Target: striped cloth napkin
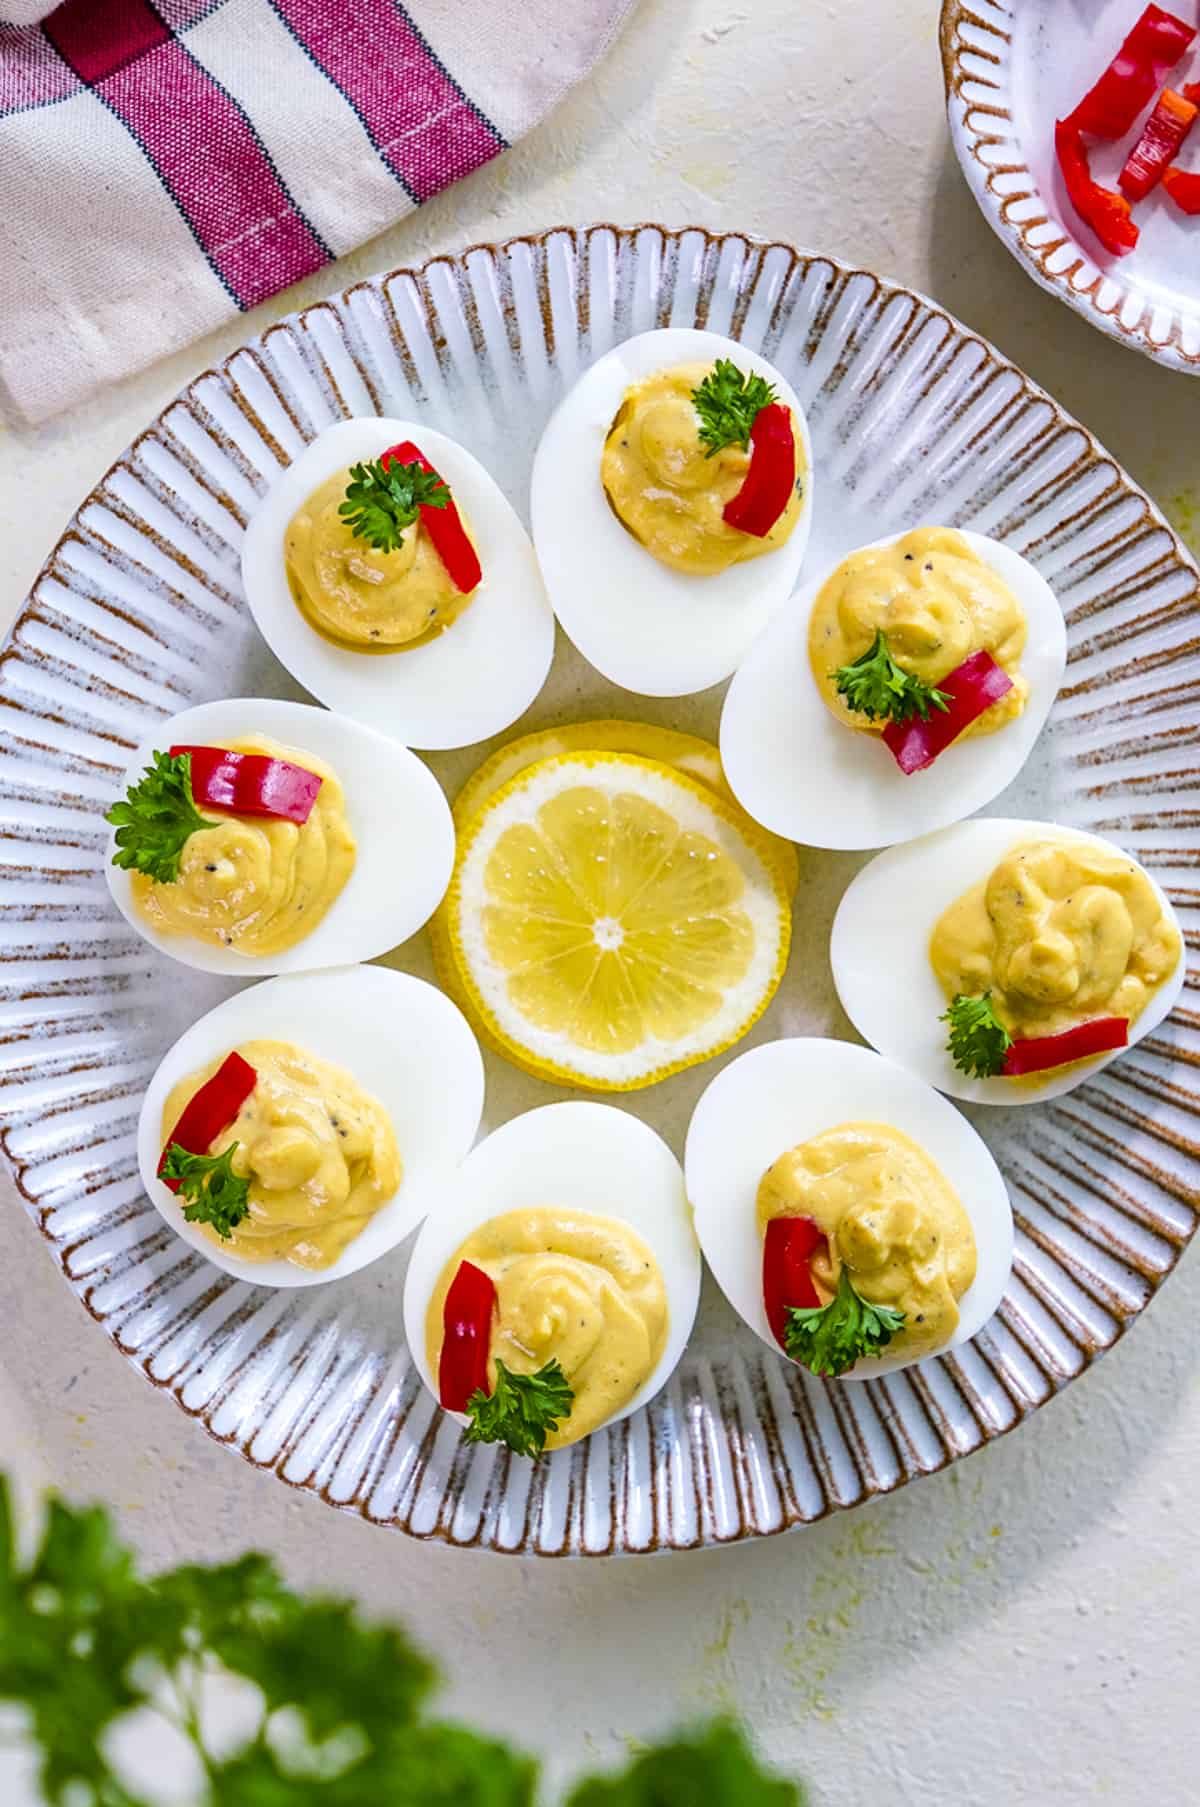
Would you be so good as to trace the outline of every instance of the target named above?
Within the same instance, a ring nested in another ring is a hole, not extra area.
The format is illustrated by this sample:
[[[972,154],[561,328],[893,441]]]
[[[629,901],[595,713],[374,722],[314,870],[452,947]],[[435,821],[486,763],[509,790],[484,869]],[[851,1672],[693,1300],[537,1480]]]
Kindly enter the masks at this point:
[[[499,153],[535,124],[603,55],[635,0],[196,0],[67,0],[52,11],[38,0],[0,0],[0,407],[13,419],[36,422],[176,348],[332,261]]]

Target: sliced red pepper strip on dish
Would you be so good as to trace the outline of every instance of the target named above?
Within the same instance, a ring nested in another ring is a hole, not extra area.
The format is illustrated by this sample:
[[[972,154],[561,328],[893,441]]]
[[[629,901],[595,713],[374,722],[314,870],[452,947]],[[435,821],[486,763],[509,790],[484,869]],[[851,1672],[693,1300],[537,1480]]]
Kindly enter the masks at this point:
[[[1182,88],[1183,98],[1200,108],[1200,81],[1195,83],[1185,84]]]
[[[301,825],[308,820],[323,780],[316,774],[290,762],[264,755],[250,754],[213,747],[180,744],[169,747],[171,758],[189,754],[192,796],[195,802],[246,816],[285,819]]]
[[[1200,173],[1184,171],[1172,166],[1163,171],[1162,186],[1172,202],[1188,215],[1200,215]]]
[[[496,1289],[489,1275],[472,1263],[462,1261],[448,1290],[443,1310],[443,1341],[439,1361],[438,1383],[440,1404],[449,1411],[465,1412],[470,1399],[476,1391],[489,1392],[488,1365],[492,1319],[496,1304]]]
[[[979,716],[1012,688],[1012,679],[985,649],[970,657],[937,684],[937,688],[951,699],[945,711],[931,711],[927,719],[915,717],[903,722],[889,722],[881,736],[902,771],[909,775],[928,766]]]
[[[1119,192],[1105,188],[1092,179],[1087,151],[1078,125],[1070,120],[1057,122],[1055,132],[1057,157],[1071,203],[1076,212],[1109,252],[1121,257],[1135,247],[1140,236],[1138,227],[1133,223],[1129,201]]]
[[[1196,35],[1194,27],[1154,4],[1147,7],[1126,38],[1112,63],[1074,110],[1067,121],[1075,129],[1107,141],[1118,140],[1132,129],[1137,118],[1160,88],[1168,71],[1177,63]]]
[[[810,1218],[782,1216],[768,1220],[763,1245],[763,1294],[766,1313],[771,1330],[781,1348],[786,1351],[785,1335],[789,1309],[819,1309],[822,1301],[810,1271],[810,1258],[826,1238],[816,1223]]]
[[[1013,1041],[1006,1054],[1002,1074],[1008,1078],[1047,1070],[1128,1045],[1128,1018],[1111,1017],[1093,1019],[1058,1034]]]
[[[1154,109],[1118,178],[1120,189],[1130,202],[1139,202],[1148,195],[1177,156],[1197,117],[1198,109],[1194,103],[1168,87],[1163,90]]]
[[[740,488],[724,507],[723,518],[728,525],[755,537],[764,538],[786,510],[793,491],[796,475],[794,434],[789,410],[781,403],[768,403],[755,416],[750,435],[750,465]]]
[[[175,1144],[190,1154],[205,1155],[216,1137],[233,1122],[257,1083],[257,1071],[236,1052],[230,1052],[212,1077],[199,1089],[186,1106],[165,1143],[158,1169],[160,1177],[170,1149]],[[164,1182],[172,1191],[178,1191],[181,1181],[164,1177]]]
[[[420,506],[420,524],[428,534],[456,589],[463,595],[473,591],[481,582],[482,570],[476,551],[468,536],[447,484],[444,507]],[[385,451],[380,458],[385,470],[392,461],[404,464],[416,464],[425,471],[438,476],[435,468],[412,442],[402,442]]]

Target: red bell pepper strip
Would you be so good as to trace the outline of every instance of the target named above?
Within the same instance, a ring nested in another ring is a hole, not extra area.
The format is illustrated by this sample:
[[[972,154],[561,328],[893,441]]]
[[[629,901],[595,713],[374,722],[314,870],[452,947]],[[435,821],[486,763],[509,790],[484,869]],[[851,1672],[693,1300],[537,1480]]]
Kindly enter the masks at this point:
[[[301,825],[308,820],[323,780],[316,774],[287,761],[263,755],[248,754],[220,748],[180,744],[169,747],[170,756],[190,755],[191,790],[195,803],[247,816],[285,819]]]
[[[1186,215],[1200,215],[1200,173],[1180,170],[1175,167],[1169,167],[1162,173],[1162,186],[1169,197]]]
[[[216,1137],[233,1122],[257,1083],[257,1071],[236,1052],[230,1052],[215,1074],[192,1097],[168,1137],[160,1158],[158,1170],[160,1177],[170,1148],[176,1144],[190,1154],[206,1155]],[[164,1182],[172,1191],[178,1191],[181,1181],[164,1177]]]
[[[1195,28],[1156,5],[1149,5],[1131,30],[1113,62],[1071,114],[1067,123],[1077,130],[1110,142],[1121,138],[1132,129],[1137,118],[1162,85],[1167,72],[1174,67],[1195,36]]]
[[[1104,247],[1115,256],[1123,256],[1135,247],[1140,236],[1138,227],[1133,223],[1129,201],[1119,192],[1105,188],[1092,179],[1087,153],[1079,126],[1072,120],[1057,122],[1055,130],[1056,153],[1071,203],[1078,215],[1091,229]]]
[[[809,1267],[810,1258],[826,1238],[815,1222],[809,1218],[782,1216],[768,1220],[763,1245],[763,1294],[766,1313],[771,1330],[781,1348],[786,1351],[785,1333],[790,1308],[818,1308],[822,1302]]]
[[[732,527],[758,538],[765,537],[786,510],[793,491],[796,474],[794,437],[790,412],[782,403],[769,403],[756,414],[750,433],[750,464],[740,488],[724,507],[723,520]]]
[[[1200,82],[1183,85],[1182,92],[1184,99],[1200,108]]]
[[[1012,688],[1012,681],[988,651],[982,650],[967,658],[936,686],[950,698],[946,711],[930,711],[928,719],[913,718],[903,722],[889,722],[882,737],[903,773],[910,774],[928,767],[975,720]]]
[[[1120,189],[1131,202],[1142,201],[1160,180],[1168,166],[1174,161],[1193,126],[1200,108],[1169,87],[1164,89],[1136,144],[1130,154],[1118,178]]]
[[[446,494],[444,508],[424,504],[419,510],[421,526],[427,532],[455,587],[461,593],[466,594],[478,587],[482,577],[481,566],[475,549],[468,536],[453,498],[443,479]],[[413,442],[401,442],[382,453],[381,463],[386,471],[391,461],[403,464],[416,464],[424,471],[437,475],[436,471]]]
[[[1015,1077],[1045,1070],[1127,1046],[1129,1019],[1111,1017],[1090,1020],[1055,1035],[1014,1040],[1007,1052],[1002,1072],[1004,1076]]]
[[[494,1283],[485,1272],[470,1262],[462,1261],[448,1290],[443,1310],[443,1341],[439,1361],[439,1400],[444,1409],[464,1413],[470,1399],[478,1389],[489,1394],[488,1371],[491,1325],[497,1297]]]

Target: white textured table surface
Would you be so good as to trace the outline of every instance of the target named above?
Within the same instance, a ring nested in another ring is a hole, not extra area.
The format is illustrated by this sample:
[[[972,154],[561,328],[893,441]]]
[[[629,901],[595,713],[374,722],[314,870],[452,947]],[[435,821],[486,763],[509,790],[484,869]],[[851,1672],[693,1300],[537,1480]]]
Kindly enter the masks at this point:
[[[850,1807],[872,1798],[937,1807],[1193,1802],[1199,1763],[1195,1500],[1200,1480],[1200,1261],[1193,1253],[1123,1344],[1017,1434],[891,1499],[779,1540],[693,1556],[565,1565],[480,1556],[415,1544],[334,1513],[222,1450],[132,1371],[68,1293],[5,1182],[0,1185],[0,1466],[43,1467],[63,1489],[110,1500],[150,1563],[259,1545],[279,1555],[292,1578],[350,1591],[403,1616],[447,1669],[447,1708],[526,1739],[559,1773],[624,1754],[628,1741],[714,1709],[744,1712],[769,1756],[808,1775],[816,1807]],[[1185,535],[1200,535],[1200,380],[1169,374],[1106,341],[1031,285],[990,234],[959,177],[944,130],[934,0],[741,0],[648,0],[598,77],[523,145],[339,266],[37,436],[0,435],[0,628],[8,622],[67,516],[116,454],[187,378],[289,309],[355,277],[461,244],[563,221],[651,219],[754,231],[834,253],[932,293],[1053,391],[1146,486]]]

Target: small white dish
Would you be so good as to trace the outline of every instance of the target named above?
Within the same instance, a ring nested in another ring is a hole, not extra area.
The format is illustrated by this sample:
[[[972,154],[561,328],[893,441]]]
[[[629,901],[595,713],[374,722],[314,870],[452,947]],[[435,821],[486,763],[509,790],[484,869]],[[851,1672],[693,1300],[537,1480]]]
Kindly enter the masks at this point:
[[[1068,201],[1054,149],[1054,123],[1070,114],[1112,61],[1142,8],[1123,0],[942,0],[940,39],[951,141],[965,178],[987,222],[1030,277],[1099,330],[1172,369],[1200,375],[1200,220],[1184,216],[1158,188],[1134,210],[1141,240],[1130,254],[1118,258],[1105,251]],[[1144,121],[1140,115],[1134,130],[1117,145],[1088,141],[1092,174],[1111,188]],[[1200,37],[1166,79],[1172,87],[1200,79]],[[1197,169],[1195,133],[1181,156],[1181,167]],[[1195,10],[1169,7],[1195,24]]]
[[[130,925],[157,950],[197,970],[253,978],[370,960],[403,943],[427,921],[446,891],[453,867],[455,840],[452,817],[442,789],[424,763],[406,748],[352,720],[313,706],[272,698],[229,698],[199,705],[158,724],[140,743],[119,783],[119,798],[141,777],[154,751],[190,744],[221,746],[248,734],[261,733],[300,752],[308,751],[332,768],[344,789],[347,817],[357,848],[354,868],[344,888],[317,926],[296,946],[276,954],[253,956],[183,935],[162,935],[134,908],[130,872],[112,864],[116,830],[110,830],[105,857],[105,875],[115,904]]]
[[[484,1103],[484,1066],[476,1039],[458,1008],[435,987],[413,976],[377,966],[350,967],[277,978],[239,991],[192,1025],[166,1053],[145,1094],[138,1123],[137,1160],[147,1195],[173,1231],[215,1265],[238,1279],[279,1288],[305,1288],[348,1276],[396,1248],[438,1202],[476,1136]],[[156,1177],[163,1146],[163,1107],[172,1087],[185,1077],[252,1038],[288,1041],[351,1073],[361,1088],[380,1101],[392,1121],[403,1169],[400,1187],[331,1267],[308,1271],[285,1260],[248,1261],[227,1253],[213,1236],[186,1220],[176,1195]]]
[[[371,417],[346,420],[324,430],[272,485],[247,527],[242,557],[243,587],[257,626],[277,658],[305,688],[331,708],[405,744],[431,750],[468,746],[500,732],[526,711],[544,685],[554,652],[554,620],[530,540],[516,513],[488,472],[465,447],[421,422]],[[284,536],[291,518],[309,495],[340,468],[375,457],[406,439],[414,441],[448,484],[475,535],[484,577],[466,609],[451,626],[427,644],[382,655],[353,651],[328,642],[305,621],[290,592],[284,560]]]

